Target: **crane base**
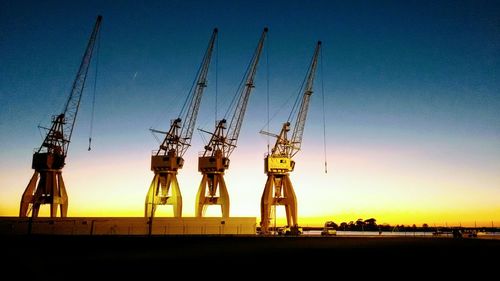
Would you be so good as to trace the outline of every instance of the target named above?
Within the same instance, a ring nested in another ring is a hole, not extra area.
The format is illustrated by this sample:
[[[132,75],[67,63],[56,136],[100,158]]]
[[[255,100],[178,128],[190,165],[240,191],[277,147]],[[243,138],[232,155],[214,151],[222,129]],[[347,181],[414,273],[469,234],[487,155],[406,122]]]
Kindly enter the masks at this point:
[[[57,217],[57,211],[59,206],[61,217],[67,217],[68,202],[68,198],[62,176],[62,170],[36,170],[35,171],[23,194],[21,200],[19,217],[28,217],[31,212],[32,217],[38,217],[40,206],[44,204],[50,204],[50,217]]]
[[[268,173],[268,177],[261,200],[261,234],[268,234],[271,217],[272,206],[283,205],[285,208],[288,226],[294,229],[298,229],[297,202],[296,196],[288,174],[278,173],[279,174],[272,173]]]
[[[204,216],[207,208],[210,205],[220,205],[223,218],[229,218],[229,208],[230,204],[229,197],[224,179],[224,174],[215,172],[216,173],[203,173],[203,175],[197,195],[195,209],[195,213],[196,217],[200,218]],[[219,196],[216,195],[218,189],[219,191]]]
[[[178,182],[176,177],[177,173],[176,171],[169,171],[161,172],[155,171],[155,175],[153,179],[146,197],[145,204],[145,217],[154,217],[156,209],[158,205],[173,205],[174,217],[180,218],[182,215],[182,198]]]

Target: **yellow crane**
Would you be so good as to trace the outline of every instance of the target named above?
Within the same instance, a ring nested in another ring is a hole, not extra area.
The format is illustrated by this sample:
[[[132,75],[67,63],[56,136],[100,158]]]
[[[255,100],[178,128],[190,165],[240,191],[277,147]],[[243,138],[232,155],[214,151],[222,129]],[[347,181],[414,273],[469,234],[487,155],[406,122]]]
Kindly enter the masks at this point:
[[[287,122],[283,124],[280,134],[278,135],[267,132],[261,131],[261,133],[269,136],[276,137],[276,142],[270,153],[265,157],[264,164],[265,173],[267,174],[267,180],[261,200],[261,233],[265,234],[269,233],[269,229],[272,207],[279,205],[285,206],[288,228],[289,226],[291,234],[298,234],[297,199],[289,175],[294,169],[295,163],[292,159],[300,149],[311,96],[313,92],[313,86],[317,63],[322,41],[318,41],[305,79],[301,89],[302,97],[299,109],[295,121],[295,125],[293,129],[292,137],[288,139],[288,133],[291,129],[291,113]],[[297,102],[294,106],[296,109]]]
[[[207,77],[213,51],[218,32],[217,28],[215,28],[210,39],[209,43],[196,77],[179,116],[171,122],[170,128],[168,132],[163,132],[156,130],[152,132],[165,134],[165,137],[158,150],[153,152],[151,159],[151,169],[154,173],[154,177],[151,183],[145,202],[145,216],[152,218],[158,205],[172,205],[173,209],[174,217],[182,217],[182,198],[177,177],[178,170],[183,168],[184,161],[183,156],[190,145],[203,93],[207,85]]]
[[[227,122],[225,118],[217,122],[214,132],[202,131],[211,135],[209,143],[204,147],[205,151],[201,153],[198,159],[198,169],[202,174],[202,178],[196,198],[195,213],[196,217],[203,217],[208,205],[221,205],[222,217],[229,217],[229,208],[230,204],[229,197],[224,179],[224,171],[229,168],[230,156],[236,147],[237,141],[244,117],[250,94],[254,86],[254,80],[260,56],[262,52],[264,42],[268,29],[264,28],[256,49],[242,81],[226,114],[226,116],[232,116],[230,120],[229,127],[226,127]],[[219,190],[219,196],[216,195]]]
[[[68,208],[68,198],[62,175],[62,170],[66,163],[65,162],[83,91],[94,49],[95,43],[100,27],[102,16],[98,16],[89,40],[69,96],[62,113],[52,117],[52,127],[47,129],[48,131],[42,144],[33,155],[32,167],[35,171],[22,196],[20,206],[20,217],[27,217],[31,211],[33,217],[37,217],[41,204],[50,204],[50,217],[56,217],[58,207],[60,207],[60,217],[66,217]],[[90,138],[89,140],[89,150],[90,148]]]

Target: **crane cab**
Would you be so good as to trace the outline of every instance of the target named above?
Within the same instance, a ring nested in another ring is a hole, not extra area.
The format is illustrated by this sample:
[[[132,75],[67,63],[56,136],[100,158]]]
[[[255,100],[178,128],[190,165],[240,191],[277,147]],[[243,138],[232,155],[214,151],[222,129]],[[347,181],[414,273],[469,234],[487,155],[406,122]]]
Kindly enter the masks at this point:
[[[199,172],[224,172],[224,170],[229,168],[230,159],[226,157],[223,157],[222,152],[223,151],[217,150],[214,154],[213,156],[200,156],[198,159],[198,168]]]
[[[181,157],[176,156],[175,149],[174,151],[170,151],[165,155],[152,155],[151,160],[151,170],[154,171],[168,170],[169,171],[177,171],[178,169],[182,169],[184,163],[184,159]]]
[[[265,169],[265,173],[271,172],[276,173],[286,173],[290,172],[294,170],[295,162],[291,159],[287,157],[279,157],[267,156],[265,159],[264,163]]]
[[[60,154],[54,153],[50,153],[46,152],[44,153],[36,152],[33,154],[32,169],[39,170],[46,170],[53,169],[57,170],[63,168],[65,164],[65,156]]]

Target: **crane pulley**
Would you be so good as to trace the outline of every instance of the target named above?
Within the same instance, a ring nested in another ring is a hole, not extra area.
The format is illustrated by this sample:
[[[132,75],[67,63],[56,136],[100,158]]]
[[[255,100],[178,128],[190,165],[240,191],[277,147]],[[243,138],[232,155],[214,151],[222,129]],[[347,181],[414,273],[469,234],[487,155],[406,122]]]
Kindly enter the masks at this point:
[[[157,205],[172,205],[174,209],[174,216],[179,218],[182,214],[182,199],[176,175],[178,170],[182,168],[184,163],[183,157],[190,145],[194,129],[204,90],[207,86],[207,78],[210,64],[218,32],[218,28],[214,28],[207,48],[193,84],[187,96],[183,107],[178,117],[172,121],[168,132],[162,132],[158,130],[151,130],[152,132],[165,134],[165,138],[160,145],[158,150],[154,152],[151,158],[151,169],[155,174],[146,197],[145,210],[145,216],[153,219]]]
[[[57,217],[57,207],[60,206],[61,217],[67,217],[68,200],[65,187],[62,176],[62,169],[65,165],[65,159],[67,155],[76,119],[90,64],[94,51],[95,44],[102,20],[102,16],[98,16],[89,40],[78,71],[62,113],[52,118],[52,126],[48,131],[41,145],[33,156],[32,167],[35,171],[22,196],[20,210],[20,217],[26,217],[31,210],[32,216],[37,218],[40,205],[45,204],[51,204],[50,217]],[[40,175],[40,182],[37,181]]]

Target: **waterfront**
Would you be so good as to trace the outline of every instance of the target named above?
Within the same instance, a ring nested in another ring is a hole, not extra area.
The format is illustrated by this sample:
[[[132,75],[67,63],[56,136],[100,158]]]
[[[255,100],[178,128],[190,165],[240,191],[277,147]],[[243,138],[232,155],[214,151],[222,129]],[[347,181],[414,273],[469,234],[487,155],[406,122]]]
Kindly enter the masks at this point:
[[[392,232],[384,231],[380,232],[376,231],[337,231],[335,236],[342,237],[434,237],[453,238],[453,234],[451,231],[445,232],[440,232],[436,233],[431,231],[390,231]],[[500,232],[479,232],[476,238],[487,239],[500,239]],[[321,230],[311,230],[309,231],[304,231],[304,235],[309,236],[321,236]]]

